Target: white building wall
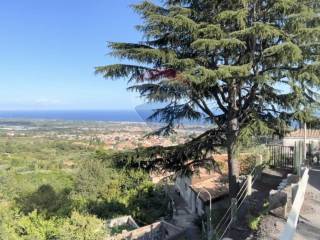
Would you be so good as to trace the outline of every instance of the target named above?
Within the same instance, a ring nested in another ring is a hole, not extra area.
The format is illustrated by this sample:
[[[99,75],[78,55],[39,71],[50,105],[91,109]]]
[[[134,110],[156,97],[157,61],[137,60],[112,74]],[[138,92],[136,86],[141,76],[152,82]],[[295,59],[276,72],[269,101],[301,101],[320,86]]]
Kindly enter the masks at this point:
[[[298,143],[300,141],[304,141],[304,138],[284,138],[283,141],[283,145],[286,146],[293,146],[291,147],[295,146],[295,143]],[[320,146],[320,139],[318,138],[307,138],[306,140],[306,144],[314,144],[316,148],[319,148]]]
[[[179,191],[181,196],[185,201],[188,205],[189,209],[192,209],[192,191],[189,186],[190,186],[191,182],[190,178],[188,177],[182,176],[184,177],[177,177],[175,184],[176,187],[178,191]]]
[[[188,206],[188,208],[190,212],[198,214],[200,217],[203,213],[204,215],[204,207],[203,203],[200,198],[197,198],[197,194],[190,188],[191,183],[191,179],[188,177],[177,177],[175,184],[176,189],[178,190],[182,198],[184,199]]]

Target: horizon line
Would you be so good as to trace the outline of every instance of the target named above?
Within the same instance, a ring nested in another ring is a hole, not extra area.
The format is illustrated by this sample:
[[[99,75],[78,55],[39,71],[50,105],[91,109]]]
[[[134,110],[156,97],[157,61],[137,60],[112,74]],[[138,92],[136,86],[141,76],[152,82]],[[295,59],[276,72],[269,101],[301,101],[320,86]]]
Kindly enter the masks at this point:
[[[21,111],[129,111],[136,112],[136,110],[134,109],[0,109],[0,112],[6,112]],[[146,110],[148,110],[147,108]]]

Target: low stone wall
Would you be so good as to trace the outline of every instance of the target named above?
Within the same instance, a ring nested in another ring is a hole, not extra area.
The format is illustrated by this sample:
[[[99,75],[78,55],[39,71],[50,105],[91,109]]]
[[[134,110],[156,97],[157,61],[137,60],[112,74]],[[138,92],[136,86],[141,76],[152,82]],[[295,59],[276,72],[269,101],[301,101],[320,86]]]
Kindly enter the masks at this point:
[[[271,190],[269,194],[269,211],[276,216],[283,218],[286,218],[288,212],[291,208],[292,204],[294,200],[294,192],[295,192],[294,188],[295,184],[299,182],[299,176],[291,174],[288,174],[286,179],[283,179],[277,188],[277,190]]]
[[[127,225],[133,228],[140,228],[131,216],[122,216],[124,217],[120,217],[112,219],[108,221],[107,222],[107,227],[111,228],[120,226]]]
[[[157,222],[150,225],[145,226],[129,232],[125,232],[115,236],[108,239],[112,240],[171,240],[175,239],[182,234],[183,234],[183,229],[177,227],[164,221],[160,221],[162,222]]]

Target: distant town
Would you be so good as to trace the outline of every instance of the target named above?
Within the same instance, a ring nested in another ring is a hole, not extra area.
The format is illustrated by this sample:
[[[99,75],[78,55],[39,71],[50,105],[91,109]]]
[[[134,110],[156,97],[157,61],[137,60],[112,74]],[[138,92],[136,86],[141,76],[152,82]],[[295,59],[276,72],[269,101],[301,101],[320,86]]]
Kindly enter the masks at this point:
[[[168,146],[182,144],[203,131],[207,127],[198,125],[181,125],[176,130],[176,134],[167,137],[155,135],[148,135],[158,128],[159,124],[138,123],[130,122],[97,122],[46,120],[0,120],[0,133],[2,136],[13,137],[23,137],[32,135],[33,138],[52,137],[63,140],[73,140],[86,141],[87,143],[94,142],[101,145],[105,150],[114,150],[118,151],[132,149],[139,147],[162,146]]]

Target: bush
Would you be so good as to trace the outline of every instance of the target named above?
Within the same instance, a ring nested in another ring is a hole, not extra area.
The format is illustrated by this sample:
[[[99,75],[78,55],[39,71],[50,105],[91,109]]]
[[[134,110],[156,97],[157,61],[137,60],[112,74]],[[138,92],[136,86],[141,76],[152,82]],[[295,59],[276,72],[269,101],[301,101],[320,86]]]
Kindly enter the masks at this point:
[[[21,197],[16,200],[19,207],[25,213],[29,213],[35,210],[39,211],[47,217],[54,216],[66,216],[70,214],[71,208],[71,202],[69,198],[70,189],[64,189],[60,192],[56,192],[52,186],[47,184],[39,187],[38,190],[24,197]]]
[[[77,212],[73,212],[70,219],[66,221],[63,225],[60,230],[59,237],[59,239],[64,240],[87,240],[92,239],[97,240],[101,240],[105,239],[106,236],[105,223],[101,220],[93,216],[89,215],[81,215],[81,214]]]
[[[17,234],[15,232],[15,228],[16,224],[15,222],[17,215],[18,217],[18,213],[12,209],[12,206],[7,202],[0,202],[0,239],[3,240],[17,240],[19,239]]]
[[[145,223],[151,223],[160,218],[166,215],[169,202],[161,188],[157,188],[149,179],[149,176],[144,171],[136,170],[120,170],[116,171],[112,168],[104,161],[93,159],[83,164],[76,177],[75,184],[75,190],[72,196],[79,211],[86,211],[99,217],[105,219],[112,218],[117,216],[126,214],[131,215],[138,221]],[[100,158],[103,154],[99,153]]]
[[[9,210],[5,210],[2,208],[0,211],[0,239],[3,240],[76,240],[88,240],[92,239],[99,240],[105,239],[106,235],[106,231],[104,222],[94,216],[88,215],[82,215],[77,212],[73,212],[70,218],[60,218],[52,217],[48,219],[42,214],[37,211],[34,211],[24,216],[15,211]],[[4,207],[2,203],[0,207]]]
[[[19,239],[42,240],[56,240],[59,232],[58,228],[59,226],[59,222],[56,218],[52,218],[48,220],[46,220],[42,214],[38,214],[37,210],[33,212],[26,216],[24,216],[18,220],[15,229],[16,234],[22,238]]]
[[[170,210],[168,208],[169,204],[169,200],[164,193],[163,189],[156,187],[151,183],[147,183],[139,187],[136,192],[131,195],[128,206],[130,213],[135,219],[143,224],[150,224],[157,220],[161,217],[164,217],[169,214]]]

